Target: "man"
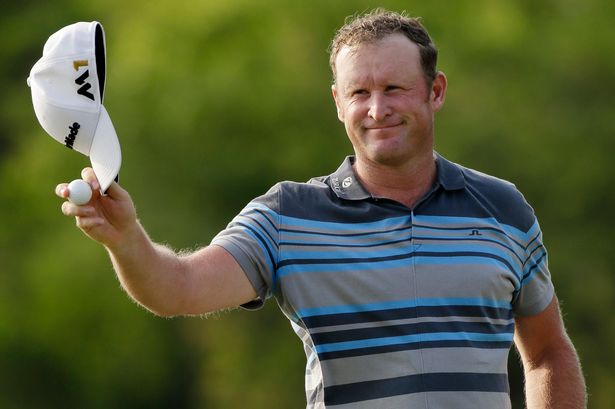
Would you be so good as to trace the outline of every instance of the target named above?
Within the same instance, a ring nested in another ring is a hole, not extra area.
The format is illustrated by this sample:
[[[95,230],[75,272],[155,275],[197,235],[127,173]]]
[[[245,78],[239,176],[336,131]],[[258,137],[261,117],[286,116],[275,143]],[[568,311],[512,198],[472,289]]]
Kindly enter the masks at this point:
[[[339,116],[355,151],[333,174],[303,183],[282,182],[249,204],[209,246],[183,256],[151,241],[138,221],[129,194],[115,183],[104,197],[96,194],[87,206],[62,203],[63,214],[77,217],[77,224],[87,235],[106,246],[122,285],[134,299],[158,315],[200,314],[232,306],[256,307],[273,295],[304,344],[307,356],[306,391],[309,408],[510,408],[506,360],[513,340],[521,354],[525,371],[528,408],[585,408],[585,388],[576,352],[565,332],[549,274],[541,232],[532,210],[512,184],[449,162],[434,152],[434,115],[444,104],[447,81],[444,74],[436,70],[437,51],[424,27],[415,19],[384,11],[377,11],[357,18],[339,30],[331,45],[332,91]],[[83,175],[96,192],[98,184],[91,169],[84,170]],[[60,198],[68,197],[65,183],[55,189]]]

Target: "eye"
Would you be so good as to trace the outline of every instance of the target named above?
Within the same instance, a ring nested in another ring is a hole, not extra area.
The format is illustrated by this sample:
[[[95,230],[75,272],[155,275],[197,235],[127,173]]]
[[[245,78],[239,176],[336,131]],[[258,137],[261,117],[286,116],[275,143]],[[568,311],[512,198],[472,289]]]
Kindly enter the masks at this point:
[[[385,88],[385,92],[391,92],[396,91],[401,89],[401,87],[396,85],[389,85]]]
[[[355,89],[357,90],[353,90],[351,93],[352,96],[363,96],[368,94],[368,91],[365,89]]]

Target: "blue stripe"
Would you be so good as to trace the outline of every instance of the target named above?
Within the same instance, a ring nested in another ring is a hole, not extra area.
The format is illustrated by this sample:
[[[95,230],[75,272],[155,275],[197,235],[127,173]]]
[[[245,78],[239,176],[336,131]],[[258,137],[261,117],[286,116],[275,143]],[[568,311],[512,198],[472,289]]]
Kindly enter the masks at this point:
[[[390,337],[351,341],[327,344],[322,344],[315,347],[317,353],[321,353],[352,349],[364,348],[391,345],[397,344],[423,342],[436,341],[461,340],[494,342],[513,341],[513,333],[507,333],[492,334],[478,333],[456,332],[443,332],[441,333],[417,334],[394,337]]]
[[[546,253],[546,249],[542,243],[538,243],[535,248],[534,248],[529,252],[527,257],[523,264],[524,264],[524,266],[531,261],[536,259],[536,253],[541,253],[541,255],[545,253]]]
[[[483,242],[492,243],[507,250],[523,265],[523,261],[518,253],[511,247],[504,243],[504,242],[492,239],[471,237],[445,237],[435,236],[431,237],[423,236],[415,236],[414,239],[416,241],[444,241],[457,242],[455,241],[466,242],[468,241],[473,242]]]
[[[271,278],[272,282],[271,287],[271,291],[274,292],[277,286],[278,276],[276,273],[277,269],[277,262],[276,258],[272,253],[268,245],[266,240],[255,230],[250,226],[238,223],[246,228],[246,232],[255,239],[256,242],[262,250],[262,251],[268,255],[268,258],[265,258],[269,265],[269,269],[272,273]]]
[[[338,237],[364,237],[376,235],[385,235],[383,234],[391,235],[408,230],[408,231],[412,231],[412,226],[406,225],[395,228],[383,228],[376,230],[365,230],[345,232],[344,233],[337,231],[330,232],[328,231],[313,231],[293,229],[289,229],[283,228],[279,230],[285,234],[285,238],[287,236],[301,238],[306,236],[311,237],[311,236]]]
[[[532,246],[532,244],[536,241],[537,241],[539,246],[542,245],[541,239],[542,233],[539,231],[528,243],[526,247],[526,249]]]
[[[408,236],[400,239],[387,241],[380,241],[376,242],[370,241],[366,243],[343,243],[311,242],[299,242],[285,241],[279,242],[280,246],[312,247],[322,247],[345,248],[366,248],[390,245],[392,245],[411,241],[412,236]]]
[[[412,299],[386,302],[349,305],[343,305],[302,309],[297,312],[301,318],[306,317],[322,315],[353,313],[394,309],[439,306],[469,306],[490,307],[508,309],[512,309],[510,301],[506,300],[495,300],[483,298],[421,298],[417,299]]]
[[[266,219],[267,221],[276,232],[279,232],[279,230],[277,226],[275,224],[270,218],[272,216],[271,214],[266,212],[261,209],[255,209],[255,213],[256,212],[262,215],[262,217]],[[274,215],[278,215],[275,213],[274,211]]]
[[[293,274],[316,273],[328,272],[327,273],[360,271],[361,270],[382,270],[398,268],[406,268],[412,263],[407,260],[411,257],[406,258],[380,261],[362,262],[352,262],[342,261],[334,263],[329,262],[317,264],[310,263],[306,264],[288,264],[280,266],[277,273],[282,277]],[[463,263],[475,265],[493,265],[494,260],[483,257],[473,257],[471,261],[467,259],[471,257],[448,257],[444,258],[432,258],[428,261],[416,261],[415,264],[432,265],[458,265],[463,262]],[[516,279],[520,278],[515,274]],[[500,263],[507,267],[505,263]],[[517,282],[514,286],[518,286]]]
[[[320,361],[335,359],[373,355],[394,352],[407,351],[421,349],[456,348],[494,349],[510,350],[513,341],[489,341],[449,340],[447,341],[435,341],[415,343],[410,343],[390,345],[366,348],[361,348],[321,353],[317,355]]]
[[[539,225],[538,220],[535,220],[534,223],[527,232],[526,235],[527,238],[541,235],[541,230]]]
[[[446,227],[444,226],[440,227],[423,225],[416,223],[413,225],[418,229],[426,229],[431,230],[446,231],[450,232],[455,231],[466,231],[477,230],[481,232],[489,231],[497,233],[503,237],[515,244],[520,250],[525,251],[526,247],[523,243],[508,235],[502,229],[493,227],[480,227],[476,226],[460,227],[452,227],[450,226]]]
[[[282,267],[289,265],[320,265],[325,264],[329,265],[344,264],[373,264],[390,261],[405,260],[412,258],[416,258],[435,259],[428,264],[452,264],[449,259],[466,258],[476,259],[475,263],[481,264],[481,259],[488,259],[498,261],[502,263],[514,274],[516,274],[511,264],[504,258],[497,255],[485,252],[475,251],[450,251],[446,252],[428,251],[413,251],[402,253],[398,252],[390,255],[365,257],[348,257],[326,258],[302,258],[284,259],[279,262],[279,266]],[[455,260],[454,264],[465,264]],[[358,253],[353,252],[349,254],[354,255]]]
[[[334,330],[323,332],[311,333],[312,339],[315,345],[337,343],[369,339],[385,338],[399,336],[413,335],[435,333],[452,333],[456,332],[463,333],[477,333],[492,334],[513,333],[514,329],[514,323],[511,319],[508,324],[496,324],[486,321],[479,322],[450,320],[451,321],[430,321],[399,324],[393,324],[385,326],[376,326],[350,329]]]
[[[489,228],[504,232],[508,236],[513,238],[521,242],[527,242],[528,234],[535,230],[535,226],[532,226],[528,232],[524,232],[513,226],[502,223],[492,217],[485,218],[469,217],[439,216],[417,215],[415,217],[415,224],[419,224],[427,223],[429,226],[424,227],[443,227],[450,228],[452,225],[467,226],[467,228]]]
[[[532,254],[529,259],[528,259],[523,271],[523,278],[527,275],[529,270],[530,270],[537,264],[547,257],[547,253],[545,248],[544,247],[540,247],[539,249],[538,247],[536,253]]]
[[[342,249],[335,251],[326,251],[322,250],[314,251],[295,249],[286,249],[282,252],[283,257],[280,261],[281,265],[290,264],[295,264],[295,260],[313,260],[317,264],[326,263],[328,259],[333,264],[339,259],[354,260],[359,256],[363,260],[367,260],[372,259],[379,260],[384,257],[405,258],[411,252],[413,245],[408,241],[406,246],[392,246],[388,248],[366,250],[361,252],[350,249]],[[514,264],[516,272],[515,275],[520,276],[520,271],[522,266],[521,262],[517,263],[508,253],[492,247],[461,244],[449,246],[441,246],[430,244],[421,244],[421,253],[432,253],[436,258],[440,254],[446,255],[462,253],[463,254],[490,254],[502,260],[506,260],[508,266],[512,269]]]
[[[268,255],[269,266],[272,272],[276,269],[276,260],[265,238],[261,237],[263,236],[251,226],[241,223],[237,223],[245,228],[246,233],[247,233],[254,238],[257,244],[261,247],[262,251]]]
[[[243,217],[246,219],[250,219],[260,227],[260,231],[264,232],[267,236],[271,245],[274,246],[277,250],[278,246],[278,245],[276,241],[272,236],[268,230],[262,225],[260,221],[253,217],[247,215]],[[242,221],[237,223],[242,224]]]
[[[526,285],[534,278],[535,274],[541,271],[542,271],[541,267],[546,261],[547,254],[543,252],[543,254],[528,271],[523,277],[522,281],[521,282],[521,287],[525,286]]]
[[[282,253],[284,257],[280,260],[282,265],[289,264],[296,264],[295,261],[302,260],[314,260],[315,263],[322,264],[327,264],[327,260],[334,264],[338,259],[355,260],[359,255],[362,260],[368,260],[373,259],[378,260],[384,257],[390,257],[394,258],[398,257],[403,258],[412,252],[412,246],[408,240],[405,246],[392,246],[380,249],[374,249],[358,252],[352,249],[342,249],[330,251],[317,250],[317,251],[289,249],[285,248]],[[309,264],[302,261],[301,264]]]
[[[333,232],[343,232],[358,233],[362,231],[372,231],[377,229],[382,230],[389,230],[392,228],[402,228],[411,226],[412,220],[410,216],[405,216],[389,218],[376,221],[360,223],[352,223],[328,222],[297,218],[281,215],[280,218],[281,225],[286,229],[293,229],[302,230],[306,229],[315,230],[321,230]]]
[[[396,244],[405,243],[411,244],[412,236],[408,236],[400,239],[386,241],[366,242],[368,243],[348,240],[345,242],[316,242],[284,241],[279,243],[280,246],[291,247],[296,247],[296,250],[285,249],[284,253],[288,258],[309,257],[318,257],[323,258],[333,253],[325,251],[310,253],[306,250],[300,250],[303,248],[324,247],[322,248],[349,248],[353,249],[360,248],[373,248],[383,246],[391,246]],[[442,241],[454,243],[479,242],[492,243],[511,253],[498,253],[509,260],[509,262],[516,264],[515,260],[510,259],[511,254],[521,266],[524,262],[518,254],[509,246],[499,241],[490,239],[467,237],[432,237],[413,237],[415,241]],[[476,250],[476,246],[460,246],[464,249],[469,250]],[[437,249],[439,245],[431,244],[428,245]],[[487,250],[490,247],[480,247]],[[341,253],[337,252],[334,254],[338,255]],[[395,247],[396,250],[401,247]],[[395,251],[394,249],[389,251]]]
[[[278,265],[280,276],[286,276],[290,274],[301,273],[334,272],[398,268],[404,268],[411,264],[410,258],[416,258],[415,264],[432,265],[457,265],[462,264],[485,265],[493,266],[494,262],[500,264],[513,274],[520,281],[520,273],[515,271],[508,261],[500,257],[486,253],[453,253],[442,253],[414,252],[394,256],[373,258],[308,259],[281,260]]]

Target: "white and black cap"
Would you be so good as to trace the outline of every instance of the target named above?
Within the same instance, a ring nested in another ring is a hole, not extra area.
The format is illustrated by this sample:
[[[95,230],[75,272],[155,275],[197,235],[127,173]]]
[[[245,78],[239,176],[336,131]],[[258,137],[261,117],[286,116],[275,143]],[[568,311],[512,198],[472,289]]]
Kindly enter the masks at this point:
[[[39,122],[46,132],[60,143],[89,157],[103,194],[118,175],[121,164],[121,150],[117,135],[107,111],[103,105],[106,65],[105,35],[101,24],[97,22],[79,22],[63,28],[50,36],[44,46],[42,58],[33,66],[27,82],[31,89],[34,109]]]

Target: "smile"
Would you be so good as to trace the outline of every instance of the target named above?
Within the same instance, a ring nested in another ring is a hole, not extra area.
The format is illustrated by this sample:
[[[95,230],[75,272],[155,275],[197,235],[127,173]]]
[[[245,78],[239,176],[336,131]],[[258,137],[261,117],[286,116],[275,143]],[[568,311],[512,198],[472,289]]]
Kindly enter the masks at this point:
[[[377,126],[365,127],[366,130],[384,130],[394,128],[402,125],[402,123],[398,123],[398,124],[389,125]]]

